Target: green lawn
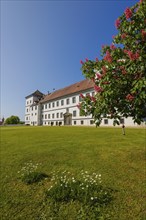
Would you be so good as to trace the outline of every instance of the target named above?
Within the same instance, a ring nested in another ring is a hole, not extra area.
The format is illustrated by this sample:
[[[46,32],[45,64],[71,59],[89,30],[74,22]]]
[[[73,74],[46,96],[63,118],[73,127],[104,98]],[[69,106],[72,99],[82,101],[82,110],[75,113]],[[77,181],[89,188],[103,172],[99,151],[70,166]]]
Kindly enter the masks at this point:
[[[102,178],[102,184],[114,190],[114,197],[112,201],[103,211],[104,214],[102,219],[120,220],[142,220],[146,219],[145,210],[145,202],[144,198],[145,192],[145,150],[146,132],[144,128],[127,128],[125,137],[120,128],[70,127],[1,127],[1,150],[0,154],[1,170],[1,210],[0,219],[11,220],[19,219],[36,220],[43,219],[74,220],[78,219],[74,212],[75,204],[69,204],[69,207],[62,209],[63,214],[55,218],[46,218],[49,211],[49,206],[45,197],[45,191],[49,185],[49,180],[44,180],[38,183],[27,185],[22,182],[18,177],[18,173],[26,162],[32,161],[34,164],[41,163],[39,167],[40,171],[49,175],[53,171],[62,171],[67,170],[77,176],[81,170],[92,172],[100,173]]]

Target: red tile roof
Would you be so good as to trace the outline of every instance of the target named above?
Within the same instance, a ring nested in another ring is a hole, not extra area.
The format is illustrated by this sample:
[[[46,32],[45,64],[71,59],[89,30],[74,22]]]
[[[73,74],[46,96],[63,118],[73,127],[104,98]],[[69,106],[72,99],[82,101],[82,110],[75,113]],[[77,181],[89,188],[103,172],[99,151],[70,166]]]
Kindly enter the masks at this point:
[[[61,89],[57,90],[54,92],[45,96],[44,97],[40,102],[42,103],[45,102],[55,99],[60,98],[64,96],[70,95],[75,93],[84,91],[88,89],[90,89],[94,87],[94,83],[90,80],[88,79],[84,79],[86,80],[81,81],[66,87]]]

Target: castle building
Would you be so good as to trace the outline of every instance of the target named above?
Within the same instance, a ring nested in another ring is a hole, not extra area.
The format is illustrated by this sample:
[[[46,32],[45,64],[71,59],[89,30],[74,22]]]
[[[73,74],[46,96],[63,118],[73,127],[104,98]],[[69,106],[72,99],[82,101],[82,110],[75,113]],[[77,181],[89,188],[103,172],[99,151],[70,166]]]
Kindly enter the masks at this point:
[[[81,117],[79,108],[77,106],[81,99],[80,95],[81,93],[85,96],[87,95],[94,96],[95,92],[94,89],[94,85],[92,81],[87,79],[81,81],[61,89],[55,91],[49,94],[45,95],[39,91],[38,90],[31,94],[27,96],[26,95],[25,112],[25,124],[34,126],[41,125],[51,126],[66,125],[84,125],[88,126],[91,125],[95,125],[91,115],[86,116],[82,116]],[[121,124],[124,124],[129,126],[133,126],[135,125],[132,120],[131,118],[122,118],[121,120]],[[108,119],[104,118],[101,125],[107,126],[111,126],[113,125],[113,121],[112,119]]]

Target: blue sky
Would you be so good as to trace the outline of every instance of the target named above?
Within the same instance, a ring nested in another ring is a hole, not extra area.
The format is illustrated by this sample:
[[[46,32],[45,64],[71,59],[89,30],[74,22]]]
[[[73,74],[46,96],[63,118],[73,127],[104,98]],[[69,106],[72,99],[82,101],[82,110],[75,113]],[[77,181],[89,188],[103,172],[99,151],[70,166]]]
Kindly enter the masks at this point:
[[[84,77],[80,69],[81,67],[80,60],[84,60],[85,58],[94,59],[100,56],[100,52],[102,45],[111,44],[113,35],[117,33],[114,23],[117,18],[122,15],[124,10],[139,1],[132,0],[109,0],[93,1],[88,0],[64,1],[60,0],[32,1],[22,1],[2,0],[1,3],[1,84],[1,107],[0,118],[4,117],[6,118],[12,115],[17,115],[24,121],[25,97],[38,89],[46,95],[48,91],[52,92],[54,88],[59,89],[84,79]]]

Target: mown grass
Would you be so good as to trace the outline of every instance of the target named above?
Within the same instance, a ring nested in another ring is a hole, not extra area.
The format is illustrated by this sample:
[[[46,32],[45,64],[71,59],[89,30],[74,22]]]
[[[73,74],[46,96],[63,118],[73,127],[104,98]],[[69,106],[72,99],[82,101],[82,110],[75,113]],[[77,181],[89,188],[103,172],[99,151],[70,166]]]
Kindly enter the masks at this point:
[[[115,190],[113,201],[103,210],[103,219],[120,220],[142,220],[146,219],[145,210],[145,202],[144,198],[145,192],[145,149],[146,133],[144,128],[127,128],[124,137],[120,128],[104,128],[82,127],[1,127],[1,151],[0,155],[1,169],[1,210],[0,219],[6,220],[25,219],[33,220],[42,219],[48,219],[47,214],[49,213],[50,207],[45,198],[45,191],[49,185],[49,180],[44,180],[36,184],[26,185],[18,178],[18,172],[27,162],[32,161],[33,164],[40,163],[40,171],[48,175],[53,171],[59,171],[68,170],[78,177],[78,173],[82,170],[99,173],[102,175],[102,183],[105,187],[109,187]],[[60,214],[53,219],[65,220],[76,220],[77,218],[75,209],[78,204],[66,204],[61,207]]]

